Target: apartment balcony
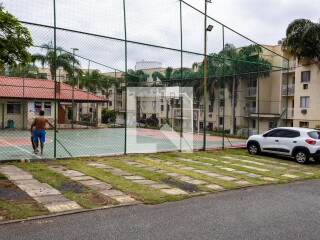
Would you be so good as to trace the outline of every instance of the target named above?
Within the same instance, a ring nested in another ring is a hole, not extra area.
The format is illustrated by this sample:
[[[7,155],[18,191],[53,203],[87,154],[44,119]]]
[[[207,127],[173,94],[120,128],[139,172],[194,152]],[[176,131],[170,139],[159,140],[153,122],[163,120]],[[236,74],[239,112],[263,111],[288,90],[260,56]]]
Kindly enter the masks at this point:
[[[288,93],[288,96],[293,96],[295,92],[295,84],[290,84],[288,85],[282,85],[281,92],[282,96],[287,96]]]
[[[284,68],[288,68],[288,71],[291,72],[295,71],[295,69],[298,65],[296,60],[291,60],[293,61],[283,61],[282,66]],[[282,72],[285,73],[287,72],[287,69],[283,69]]]
[[[252,115],[250,114],[256,113],[256,108],[254,107],[247,107],[244,109],[244,113],[245,117],[249,117]]]
[[[284,119],[287,117],[289,119],[293,119],[294,117],[294,108],[287,108],[287,116],[286,115],[285,113],[282,117]],[[282,108],[282,112],[285,111],[285,108]]]
[[[257,88],[255,87],[251,87],[247,89],[246,92],[246,97],[256,97],[257,92]]]

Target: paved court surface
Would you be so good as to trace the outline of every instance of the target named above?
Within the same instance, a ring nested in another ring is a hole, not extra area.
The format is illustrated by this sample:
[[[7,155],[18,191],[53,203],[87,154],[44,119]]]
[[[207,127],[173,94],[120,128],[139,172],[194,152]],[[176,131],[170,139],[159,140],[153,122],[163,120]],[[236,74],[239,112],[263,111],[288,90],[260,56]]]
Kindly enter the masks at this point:
[[[125,130],[122,128],[110,128],[108,129],[88,129],[60,130],[56,135],[57,139],[56,144],[56,157],[61,158],[75,156],[91,156],[112,155],[123,154],[125,150]],[[203,146],[203,135],[185,133],[181,139],[179,134],[175,132],[149,129],[128,129],[126,149],[127,153],[149,153],[165,151],[175,151],[181,149],[186,151],[190,151],[194,149],[201,149]],[[54,158],[54,132],[49,130],[47,133],[44,155],[42,156],[33,154],[29,131],[0,131],[0,160],[33,159],[50,158]],[[221,148],[223,144],[221,137],[207,136],[206,146],[208,149],[217,148]],[[238,147],[244,146],[246,139],[231,139],[225,138],[225,147]]]

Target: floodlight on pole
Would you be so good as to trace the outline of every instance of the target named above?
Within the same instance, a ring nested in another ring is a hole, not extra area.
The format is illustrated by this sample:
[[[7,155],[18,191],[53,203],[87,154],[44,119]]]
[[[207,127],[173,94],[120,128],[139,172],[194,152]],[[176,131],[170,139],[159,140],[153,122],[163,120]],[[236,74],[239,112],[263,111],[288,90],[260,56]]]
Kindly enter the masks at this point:
[[[207,26],[207,3],[211,3],[211,0],[205,0],[205,9],[204,28],[204,80],[203,89],[204,93],[203,97],[204,101],[204,115],[203,134],[203,150],[206,150],[206,125],[207,127],[206,120],[206,115],[207,111],[206,110],[207,106],[206,102],[207,94],[206,95],[207,89],[207,31],[211,31],[213,27],[212,25]]]

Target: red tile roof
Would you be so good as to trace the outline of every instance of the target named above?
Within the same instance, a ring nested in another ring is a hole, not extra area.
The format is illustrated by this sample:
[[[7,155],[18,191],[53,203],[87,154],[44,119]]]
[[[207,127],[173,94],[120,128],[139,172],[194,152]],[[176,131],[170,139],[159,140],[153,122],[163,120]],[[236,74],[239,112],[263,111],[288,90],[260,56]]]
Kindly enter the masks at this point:
[[[0,98],[11,98],[34,99],[47,99],[54,100],[54,81],[45,79],[37,79],[16,77],[0,76]],[[74,101],[79,102],[105,102],[109,99],[102,97],[98,96],[89,92],[82,90],[74,86]],[[61,101],[68,102],[72,101],[72,86],[64,83],[57,83],[57,91],[56,98]]]

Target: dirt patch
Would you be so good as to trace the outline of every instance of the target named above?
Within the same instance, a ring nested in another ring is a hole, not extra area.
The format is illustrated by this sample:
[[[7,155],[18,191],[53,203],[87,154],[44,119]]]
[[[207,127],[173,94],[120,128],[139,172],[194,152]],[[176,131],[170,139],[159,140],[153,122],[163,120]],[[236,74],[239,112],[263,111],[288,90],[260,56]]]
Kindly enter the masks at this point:
[[[63,182],[58,188],[58,190],[63,191],[68,191],[76,193],[82,193],[83,191],[83,185],[79,184],[80,183],[67,182]]]
[[[187,191],[192,193],[197,192],[199,191],[198,187],[192,184],[179,182],[174,180],[170,178],[165,178],[161,179],[165,184],[172,185],[183,190]]]
[[[11,182],[7,180],[2,180],[0,184],[0,198],[11,200],[23,200],[30,199],[29,195],[22,190],[16,186]]]

